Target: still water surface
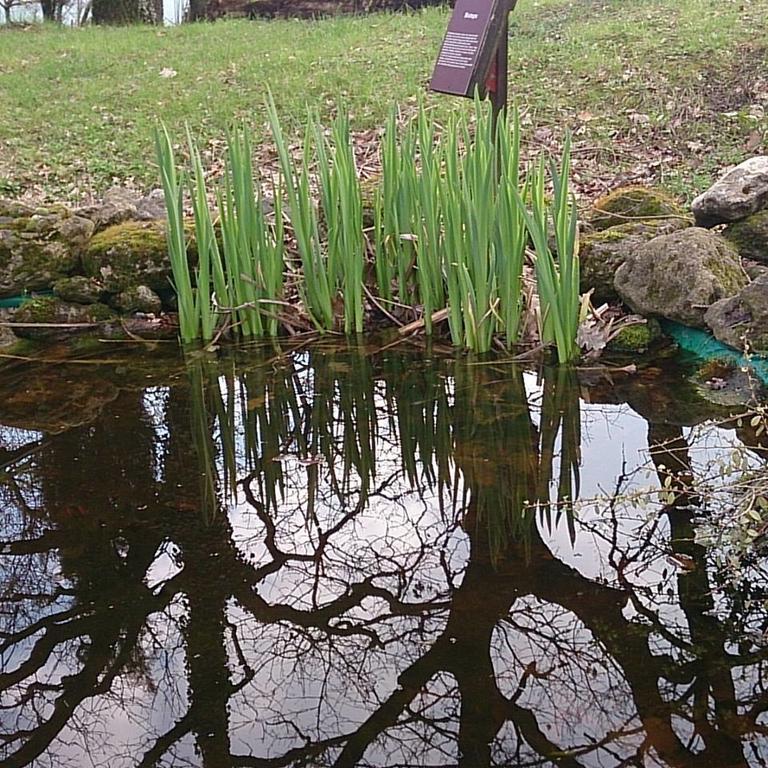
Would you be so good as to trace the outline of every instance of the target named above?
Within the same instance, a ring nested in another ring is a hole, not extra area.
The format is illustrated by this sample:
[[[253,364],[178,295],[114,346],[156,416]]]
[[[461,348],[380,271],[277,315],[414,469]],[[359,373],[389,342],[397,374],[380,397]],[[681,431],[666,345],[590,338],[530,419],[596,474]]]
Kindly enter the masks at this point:
[[[681,369],[649,367],[632,376],[597,372],[533,371],[397,352],[315,346],[286,355],[248,350],[216,360],[117,354],[110,360],[5,365],[0,383],[0,766],[144,767],[453,766],[768,766],[768,608],[723,585],[715,551],[693,543],[693,521],[708,514],[707,502],[685,491],[693,473],[755,436],[732,421],[720,428],[710,422],[729,415],[699,398]],[[683,493],[660,500],[656,491],[666,482]]]

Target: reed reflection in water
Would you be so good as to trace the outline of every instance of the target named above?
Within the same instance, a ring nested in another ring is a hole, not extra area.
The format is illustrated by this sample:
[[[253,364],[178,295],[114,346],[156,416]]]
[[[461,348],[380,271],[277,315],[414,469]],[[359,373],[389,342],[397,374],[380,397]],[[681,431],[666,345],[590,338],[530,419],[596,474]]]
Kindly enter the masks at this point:
[[[34,452],[12,454],[2,476],[3,532],[0,543],[0,756],[3,766],[254,766],[763,765],[768,760],[766,654],[754,630],[768,619],[765,609],[755,604],[734,618],[731,602],[713,600],[709,552],[691,542],[698,498],[683,493],[693,471],[682,426],[650,420],[647,435],[662,484],[670,473],[681,492],[654,517],[606,498],[599,515],[579,516],[580,472],[614,489],[616,477],[600,478],[601,467],[581,467],[582,427],[599,433],[599,407],[617,418],[627,407],[583,405],[575,375],[558,368],[535,375],[508,366],[476,365],[353,348],[341,352],[320,346],[297,354],[191,361],[184,374],[147,389],[124,386],[86,423],[40,437]],[[573,564],[585,538],[599,542],[599,576]]]

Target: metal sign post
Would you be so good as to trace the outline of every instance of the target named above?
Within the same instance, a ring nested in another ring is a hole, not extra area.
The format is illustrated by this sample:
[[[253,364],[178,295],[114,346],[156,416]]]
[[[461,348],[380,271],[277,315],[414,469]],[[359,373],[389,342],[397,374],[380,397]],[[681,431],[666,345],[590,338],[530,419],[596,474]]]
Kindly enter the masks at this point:
[[[482,97],[490,96],[495,117],[506,108],[508,84],[508,16],[518,0],[457,0],[433,72],[429,88],[434,91],[473,99],[476,91]]]

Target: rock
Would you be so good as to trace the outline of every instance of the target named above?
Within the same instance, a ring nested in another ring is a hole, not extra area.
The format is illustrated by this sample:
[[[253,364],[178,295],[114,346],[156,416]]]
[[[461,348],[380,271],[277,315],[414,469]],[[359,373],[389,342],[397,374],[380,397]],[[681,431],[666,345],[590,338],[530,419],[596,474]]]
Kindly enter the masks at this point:
[[[733,244],[740,253],[741,257],[768,264],[768,208],[752,214],[745,218],[726,227],[722,234],[727,239]]]
[[[56,281],[53,285],[53,289],[54,295],[66,302],[70,302],[82,304],[91,304],[100,302],[105,297],[105,292],[103,284],[94,278],[90,278],[80,275],[76,275],[71,277],[62,278]]]
[[[60,239],[68,245],[73,253],[81,254],[85,249],[89,242],[95,230],[94,222],[88,219],[78,216],[72,215],[60,219],[57,225],[57,232]]]
[[[20,203],[0,201],[0,297],[9,296],[50,289],[55,281],[73,273],[78,269],[80,256],[93,233],[94,225],[87,219],[72,215],[66,208],[58,207],[33,209]]]
[[[737,295],[715,302],[706,312],[704,320],[717,339],[742,351],[748,343],[751,350],[762,354],[768,353],[768,274],[764,274],[744,287]]]
[[[701,365],[692,378],[697,387],[702,398],[714,404],[724,406],[736,406],[754,404],[756,396],[760,399],[764,397],[764,388],[755,377],[754,372],[745,369],[734,361],[711,359]]]
[[[164,220],[166,217],[166,209],[163,189],[154,189],[145,196],[140,199],[137,204],[137,219],[145,221],[154,220]]]
[[[93,237],[83,257],[83,269],[86,275],[100,281],[108,293],[117,294],[137,285],[145,285],[159,293],[170,290],[171,267],[166,245],[165,224],[161,222],[139,222],[131,221],[104,229]]]
[[[94,205],[78,209],[78,214],[92,220],[99,231],[128,221],[147,221],[165,219],[165,210],[164,195],[161,189],[152,190],[148,195],[142,197],[137,192],[121,187],[113,187],[106,192],[102,201]]]
[[[50,289],[55,281],[73,273],[78,265],[78,257],[63,243],[56,240],[42,240],[9,230],[0,229],[0,298],[19,295],[30,292],[46,290]]]
[[[41,297],[28,302],[18,309],[14,316],[14,323],[28,324],[28,327],[13,325],[14,334],[22,338],[37,340],[60,338],[75,333],[83,333],[97,329],[100,324],[115,318],[114,312],[104,304],[91,304],[87,305],[65,302],[55,297]]]
[[[662,218],[678,218],[687,223],[691,222],[683,209],[673,198],[660,191],[640,186],[629,186],[619,188],[600,198],[594,203],[590,220],[591,225],[599,231],[622,224]]]
[[[628,223],[585,235],[580,240],[579,256],[580,266],[580,292],[585,293],[591,289],[593,303],[614,302],[620,300],[613,283],[616,270],[643,244],[654,237],[675,231],[689,225],[684,219],[664,219],[657,222],[640,222]]]
[[[131,287],[114,297],[110,303],[115,308],[124,313],[159,314],[162,308],[162,302],[159,296],[153,291],[145,285],[140,285]]]
[[[768,274],[768,265],[750,261],[744,261],[743,266],[746,273],[750,280],[755,280],[763,274]]]
[[[106,192],[103,200],[97,205],[81,209],[79,212],[93,221],[98,231],[136,218],[139,198],[134,192],[120,187],[113,187]]]
[[[726,174],[711,187],[693,201],[692,208],[697,226],[709,228],[721,223],[726,223],[740,220],[768,206],[768,156],[759,156],[748,159]]]
[[[0,219],[13,219],[23,217],[28,217],[33,215],[35,209],[28,205],[17,200],[13,200],[0,198]]]
[[[21,378],[12,377],[0,383],[0,422],[5,425],[54,434],[64,432],[80,424],[88,423],[97,417],[104,407],[118,396],[120,389],[95,370],[80,370],[78,376],[72,376],[70,366],[39,366],[34,375]]]
[[[12,320],[12,314],[8,309],[0,308],[0,350],[5,349],[12,346],[18,342],[18,339],[11,329],[1,324]]]
[[[747,279],[734,248],[720,235],[701,228],[689,228],[672,234],[657,237],[641,245],[616,272],[614,283],[617,293],[632,310],[640,314],[662,316],[690,326],[705,327],[704,316],[707,309],[718,300],[733,296],[746,285]]]

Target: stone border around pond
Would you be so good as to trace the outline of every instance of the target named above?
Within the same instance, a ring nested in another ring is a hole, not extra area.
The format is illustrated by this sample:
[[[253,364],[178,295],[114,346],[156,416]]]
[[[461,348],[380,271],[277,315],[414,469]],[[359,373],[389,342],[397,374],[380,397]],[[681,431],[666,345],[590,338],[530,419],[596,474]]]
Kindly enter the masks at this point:
[[[695,200],[690,213],[661,191],[636,186],[620,188],[594,202],[581,238],[581,291],[590,291],[594,302],[621,303],[637,314],[674,320],[694,327],[709,328],[717,338],[733,346],[768,354],[768,156],[753,157],[731,170]],[[176,324],[165,314],[176,310],[165,238],[165,213],[162,192],[156,189],[143,198],[121,188],[109,190],[101,204],[71,211],[60,205],[36,208],[14,201],[0,201],[0,303],[9,297],[41,294],[12,313],[14,336],[39,339],[97,329],[100,336],[110,338],[175,338]],[[15,341],[6,328],[0,335],[0,346]],[[0,320],[8,323],[8,309]]]

